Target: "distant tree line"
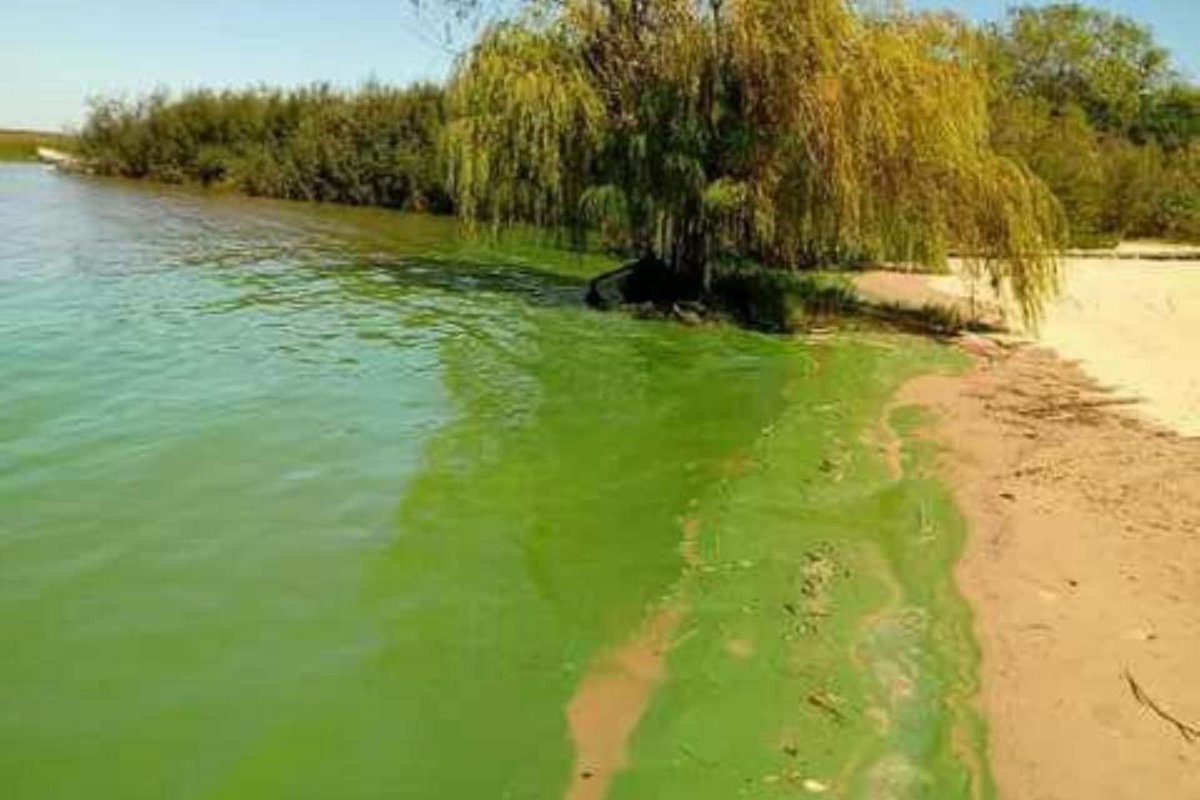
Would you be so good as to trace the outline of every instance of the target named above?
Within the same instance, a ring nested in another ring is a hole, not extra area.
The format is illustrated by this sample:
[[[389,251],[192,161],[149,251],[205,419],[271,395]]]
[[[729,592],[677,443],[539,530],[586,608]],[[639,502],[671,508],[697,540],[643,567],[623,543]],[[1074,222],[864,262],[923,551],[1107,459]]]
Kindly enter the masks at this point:
[[[446,122],[442,89],[426,84],[400,89],[370,83],[355,91],[339,91],[323,85],[293,90],[190,91],[175,99],[161,91],[132,101],[106,100],[94,102],[80,137],[80,147],[102,173],[174,183],[185,182],[231,186],[252,195],[417,210],[450,211],[444,169],[439,154],[439,138]]]
[[[422,85],[400,89],[371,83],[351,92],[318,86],[294,90],[191,91],[175,98],[162,91],[131,101],[95,102],[80,137],[81,148],[102,173],[230,187],[255,195],[463,214],[472,220],[510,218],[598,231],[630,252],[651,249],[671,260],[705,262],[725,252],[784,265],[869,257],[935,261],[953,246],[1022,260],[1037,243],[1055,238],[1036,193],[1007,163],[1029,168],[1058,199],[1076,244],[1094,244],[1132,235],[1200,239],[1200,89],[1174,71],[1168,55],[1136,21],[1073,3],[1015,9],[1003,23],[975,29],[943,16],[856,13],[846,0],[559,0],[531,3],[528,12],[487,28],[461,59],[448,86]],[[442,0],[460,8],[488,6],[487,0]]]
[[[1064,206],[1076,244],[1095,244],[1127,237],[1165,237],[1200,240],[1200,89],[1173,70],[1169,56],[1145,27],[1128,18],[1072,3],[1014,9],[1005,22],[983,29],[992,86],[993,143],[999,151],[1022,159],[1046,182]]]

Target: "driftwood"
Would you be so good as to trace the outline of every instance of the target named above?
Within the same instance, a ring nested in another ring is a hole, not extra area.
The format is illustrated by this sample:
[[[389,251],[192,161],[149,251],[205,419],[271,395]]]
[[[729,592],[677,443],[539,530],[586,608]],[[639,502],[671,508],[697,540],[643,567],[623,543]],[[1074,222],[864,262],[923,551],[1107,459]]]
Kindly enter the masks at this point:
[[[825,713],[837,722],[841,723],[845,721],[845,715],[839,707],[838,700],[829,694],[813,693],[806,698],[808,703],[815,708]]]
[[[1159,717],[1174,727],[1188,744],[1192,744],[1200,739],[1200,727],[1186,723],[1165,709],[1146,694],[1144,690],[1136,680],[1130,671],[1126,670],[1124,676],[1135,699],[1142,705],[1149,709]]]

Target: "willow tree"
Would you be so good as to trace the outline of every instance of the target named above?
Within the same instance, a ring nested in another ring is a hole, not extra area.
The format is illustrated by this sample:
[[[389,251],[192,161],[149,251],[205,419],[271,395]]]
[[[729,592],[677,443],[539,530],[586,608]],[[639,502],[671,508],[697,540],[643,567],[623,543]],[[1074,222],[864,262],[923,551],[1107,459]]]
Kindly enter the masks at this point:
[[[489,26],[460,60],[449,89],[451,121],[446,138],[454,194],[464,218],[500,225],[523,220],[573,231],[602,227],[636,256],[653,256],[706,287],[712,266],[727,257],[755,258],[771,266],[791,269],[846,260],[906,261],[941,267],[952,249],[963,253],[972,269],[1009,288],[1029,318],[1054,285],[1062,216],[1048,190],[1021,165],[990,149],[985,76],[972,52],[970,34],[951,18],[909,14],[863,15],[841,0],[534,0],[520,16]]]

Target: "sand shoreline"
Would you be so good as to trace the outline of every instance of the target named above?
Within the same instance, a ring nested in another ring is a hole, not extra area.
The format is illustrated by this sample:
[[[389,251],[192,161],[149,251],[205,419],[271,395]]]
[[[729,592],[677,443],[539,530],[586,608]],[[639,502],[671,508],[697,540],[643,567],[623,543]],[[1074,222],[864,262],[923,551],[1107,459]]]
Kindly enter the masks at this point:
[[[938,421],[930,432],[943,446],[942,470],[970,527],[968,541],[955,576],[975,615],[975,631],[981,650],[981,705],[989,727],[989,753],[1001,800],[1200,798],[1200,682],[1194,678],[1200,647],[1200,437],[1200,287],[1200,260],[1149,261],[1155,246],[1129,245],[1116,257],[1068,257],[1064,262],[1063,293],[1049,304],[1040,329],[1002,338],[967,337],[962,341],[977,363],[965,377],[925,377],[907,387],[901,400],[928,406]],[[987,291],[971,306],[971,289],[960,273],[940,276],[877,271],[858,278],[860,293],[878,301],[952,306],[960,313],[1002,307]]]
[[[943,469],[971,531],[955,576],[975,615],[976,634],[982,650],[982,707],[990,729],[989,750],[1001,800],[1050,800],[1200,797],[1200,742],[1189,742],[1169,715],[1186,725],[1200,725],[1200,681],[1195,681],[1195,658],[1200,651],[1200,463],[1200,440],[1186,439],[1117,410],[1110,394],[1073,366],[1038,347],[992,348],[965,378],[926,377],[906,387],[902,400],[931,407],[939,421],[931,433],[944,445]]]

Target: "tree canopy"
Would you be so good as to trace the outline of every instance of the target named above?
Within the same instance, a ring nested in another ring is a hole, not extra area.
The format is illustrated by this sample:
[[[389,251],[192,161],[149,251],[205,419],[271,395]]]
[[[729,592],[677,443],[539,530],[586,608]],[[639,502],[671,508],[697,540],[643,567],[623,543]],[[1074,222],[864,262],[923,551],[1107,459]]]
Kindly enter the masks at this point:
[[[1006,22],[992,29],[997,52],[994,67],[1004,91],[1043,98],[1059,110],[1073,104],[1083,108],[1095,126],[1106,131],[1129,132],[1138,124],[1147,100],[1170,84],[1173,78],[1168,51],[1156,43],[1149,29],[1124,16],[1072,2],[1038,7],[1019,7],[1011,11]]]
[[[704,282],[721,259],[750,257],[784,269],[838,261],[876,259],[941,264],[953,247],[998,283],[1005,281],[1030,317],[1055,281],[1054,251],[1062,236],[1061,216],[1051,192],[1021,163],[996,154],[990,143],[986,76],[967,27],[950,17],[894,13],[865,16],[843,0],[562,0],[530,3],[522,15],[489,26],[461,60],[447,92],[451,119],[446,140],[453,193],[465,218],[499,224],[524,220],[576,230],[588,225],[605,230],[632,253],[659,257],[678,272]]]
[[[1065,209],[1076,244],[1110,243],[1126,236],[1200,238],[1200,90],[1176,73],[1167,54],[1147,28],[1126,17],[1072,3],[1014,9],[1005,22],[988,27],[982,35],[992,75],[993,142],[1001,152],[1024,161],[1047,182]]]

